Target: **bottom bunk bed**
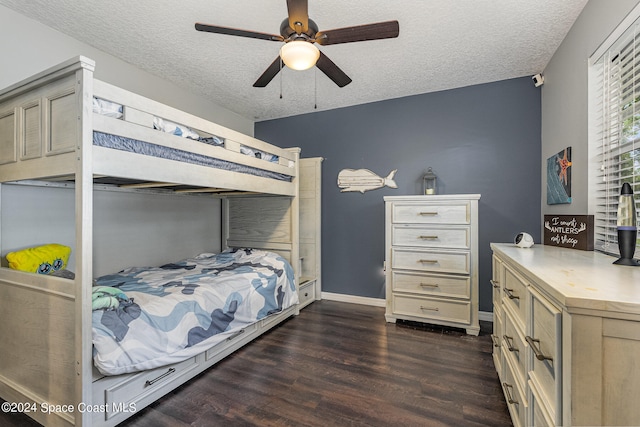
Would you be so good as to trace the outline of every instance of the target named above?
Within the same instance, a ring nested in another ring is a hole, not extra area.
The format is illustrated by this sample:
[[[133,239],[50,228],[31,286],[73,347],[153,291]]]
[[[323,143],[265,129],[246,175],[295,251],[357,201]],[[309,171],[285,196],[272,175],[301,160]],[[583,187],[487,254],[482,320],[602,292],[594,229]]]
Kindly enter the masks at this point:
[[[98,278],[94,287],[93,310],[94,381],[91,408],[93,425],[115,425],[158,398],[212,365],[296,312],[298,298],[292,266],[283,258],[272,252],[244,248],[227,250],[217,254],[201,254],[193,258],[152,268],[130,268],[115,274]]]
[[[121,422],[270,329],[298,312],[299,299],[293,266],[279,254],[261,249],[235,248],[216,253],[203,253],[193,257],[155,267],[134,267],[96,278],[92,285],[92,345],[93,367],[91,382],[91,398],[75,403],[70,388],[62,384],[47,384],[46,375],[38,386],[47,388],[56,398],[45,400],[28,392],[21,395],[2,393],[3,398],[44,425],[76,425],[79,411],[85,414],[83,425],[113,426]],[[43,262],[56,270],[48,274],[15,273],[27,274],[37,282],[42,278],[54,281],[74,279],[74,273],[63,269],[66,261],[57,257],[53,262]],[[20,379],[23,373],[37,368],[21,348],[16,350],[23,356],[14,361],[16,377],[14,393],[24,391]],[[25,320],[30,318],[27,330],[37,325],[36,313],[44,308],[42,301],[35,298],[29,310],[21,310]],[[26,306],[14,300],[16,293],[1,287],[5,309],[11,314],[11,307]],[[40,341],[40,352],[51,362],[58,358],[57,352]],[[68,320],[60,312],[60,322],[52,326],[63,335],[68,335]],[[16,269],[24,260],[19,252],[6,255],[11,267]],[[64,337],[50,336],[51,341],[65,341]],[[55,252],[61,245],[46,245]],[[65,305],[56,305],[55,310],[65,311]],[[2,378],[4,384],[12,384],[7,378]],[[8,328],[15,328],[11,321],[7,321]],[[64,383],[70,379],[63,375]],[[34,360],[43,360],[34,355]]]

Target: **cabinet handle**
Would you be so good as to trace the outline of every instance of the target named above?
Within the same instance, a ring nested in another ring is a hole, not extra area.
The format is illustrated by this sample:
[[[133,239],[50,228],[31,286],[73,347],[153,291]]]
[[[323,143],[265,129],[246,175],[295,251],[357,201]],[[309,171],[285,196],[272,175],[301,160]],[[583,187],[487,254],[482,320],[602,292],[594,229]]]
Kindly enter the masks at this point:
[[[505,334],[504,336],[503,334],[503,338],[507,345],[508,350],[512,352],[519,352],[519,349],[514,347],[513,344],[513,337],[510,337]]]
[[[493,342],[493,346],[496,347],[500,347],[500,345],[498,337],[492,334],[491,333],[491,338]]]
[[[439,286],[438,284],[420,283],[419,287],[434,288],[438,288]]]
[[[418,261],[421,263],[437,264],[438,262],[438,260],[432,260],[422,259]]]
[[[420,238],[418,239],[427,240],[437,240],[438,238],[438,236],[436,235],[423,235],[418,237]]]
[[[176,371],[175,368],[169,368],[168,371],[161,375],[151,380],[147,380],[145,383],[145,386],[149,386],[162,379],[175,372]]]
[[[493,288],[499,288],[500,286],[500,284],[492,279],[490,281],[491,285],[492,283]]]
[[[509,299],[519,299],[521,298],[513,293],[513,289],[504,288],[504,291],[507,295]]]
[[[553,357],[548,356],[543,353],[539,347],[540,340],[539,339],[535,339],[529,336],[524,337],[529,344],[537,359],[541,361],[548,360],[553,361]]]
[[[435,311],[439,311],[439,308],[437,307],[430,307],[420,306],[421,311],[422,310]]]
[[[438,215],[438,212],[420,212],[419,215],[424,216],[434,216]]]
[[[519,402],[514,399],[511,390],[513,387],[513,385],[511,385],[505,382],[502,383],[509,405],[510,404],[519,404]]]
[[[225,340],[230,341],[234,339],[245,332],[245,329],[241,329],[241,330],[229,336],[229,337]]]

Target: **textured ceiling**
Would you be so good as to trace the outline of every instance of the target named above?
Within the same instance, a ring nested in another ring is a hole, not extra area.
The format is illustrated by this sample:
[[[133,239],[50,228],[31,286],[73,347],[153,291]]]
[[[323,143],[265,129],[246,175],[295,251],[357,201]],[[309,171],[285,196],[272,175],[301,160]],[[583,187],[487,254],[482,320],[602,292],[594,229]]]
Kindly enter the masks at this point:
[[[199,22],[279,35],[280,24],[287,15],[286,0],[109,0],[0,0],[0,4],[185,88],[247,118],[258,121],[513,78],[532,75],[542,71],[588,0],[309,0],[309,16],[324,30],[391,20],[399,20],[400,32],[399,38],[324,46],[319,49],[354,80],[347,87],[339,88],[315,67],[306,71],[293,71],[285,68],[266,88],[254,88],[252,84],[278,55],[281,43],[194,31],[194,23]]]

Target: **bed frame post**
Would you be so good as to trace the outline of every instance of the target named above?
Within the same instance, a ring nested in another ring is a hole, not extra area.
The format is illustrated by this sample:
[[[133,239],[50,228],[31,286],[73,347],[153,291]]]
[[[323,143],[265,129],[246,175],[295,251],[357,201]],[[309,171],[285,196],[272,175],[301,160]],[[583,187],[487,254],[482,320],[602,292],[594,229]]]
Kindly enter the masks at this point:
[[[291,201],[291,263],[294,269],[296,287],[299,289],[301,276],[300,243],[300,227],[299,223],[300,215],[300,192],[299,188],[300,180],[300,162],[299,164],[301,148],[295,148],[287,149],[295,155],[295,175],[293,179],[294,181],[295,194]],[[299,315],[299,308],[295,313]]]
[[[93,128],[92,121],[93,76],[94,62],[82,62],[82,67],[76,71],[78,90],[78,130],[76,151],[77,159],[75,198],[76,232],[75,252],[76,266],[75,289],[76,324],[75,339],[76,371],[76,395],[74,401],[75,409],[81,403],[90,405],[92,401],[92,332],[91,291],[93,273],[92,269],[93,257],[93,186],[92,153]],[[91,425],[92,413],[84,411],[75,411],[75,426],[86,426]]]

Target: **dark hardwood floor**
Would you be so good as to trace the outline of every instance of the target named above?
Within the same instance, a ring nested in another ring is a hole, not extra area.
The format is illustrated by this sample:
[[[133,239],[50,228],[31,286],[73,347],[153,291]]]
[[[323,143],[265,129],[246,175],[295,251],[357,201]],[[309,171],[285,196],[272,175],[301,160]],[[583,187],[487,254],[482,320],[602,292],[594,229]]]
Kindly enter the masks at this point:
[[[121,425],[134,427],[229,426],[512,426],[491,355],[490,323],[483,322],[480,337],[467,336],[464,331],[406,322],[391,325],[385,322],[383,308],[329,301],[318,301],[305,308],[300,315],[289,320],[138,413]],[[0,426],[22,426],[37,425],[21,415],[0,414]]]

